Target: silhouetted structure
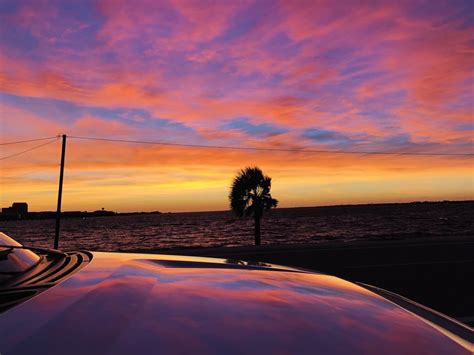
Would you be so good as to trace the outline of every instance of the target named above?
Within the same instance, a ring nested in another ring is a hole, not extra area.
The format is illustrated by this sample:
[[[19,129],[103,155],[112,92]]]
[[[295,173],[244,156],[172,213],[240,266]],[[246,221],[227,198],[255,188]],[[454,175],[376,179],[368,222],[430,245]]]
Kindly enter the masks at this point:
[[[2,209],[2,214],[6,217],[17,219],[24,219],[28,214],[28,204],[24,202],[14,202],[11,207],[3,208]]]
[[[97,210],[92,213],[95,216],[112,216],[116,214],[116,213],[112,211],[108,211],[103,208],[101,210]]]
[[[276,199],[273,199],[270,193],[271,185],[271,178],[263,175],[262,169],[256,167],[248,167],[242,171],[234,178],[229,196],[231,210],[240,217],[244,215],[253,216],[255,221],[255,245],[260,245],[261,238],[260,229],[260,222],[264,210],[268,210],[277,206],[278,202]]]

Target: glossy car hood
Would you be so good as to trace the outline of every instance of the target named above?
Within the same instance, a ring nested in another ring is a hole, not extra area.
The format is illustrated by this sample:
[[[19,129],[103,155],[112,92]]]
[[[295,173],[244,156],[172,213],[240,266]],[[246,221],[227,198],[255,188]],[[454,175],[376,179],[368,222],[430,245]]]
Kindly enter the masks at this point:
[[[277,354],[381,353],[386,354],[464,354],[469,352],[426,322],[366,289],[332,276],[287,270],[267,269],[216,259],[139,254],[94,253],[94,258],[88,266],[68,279],[24,303],[0,315],[0,353],[5,354],[96,354],[201,353],[228,354],[254,353]]]

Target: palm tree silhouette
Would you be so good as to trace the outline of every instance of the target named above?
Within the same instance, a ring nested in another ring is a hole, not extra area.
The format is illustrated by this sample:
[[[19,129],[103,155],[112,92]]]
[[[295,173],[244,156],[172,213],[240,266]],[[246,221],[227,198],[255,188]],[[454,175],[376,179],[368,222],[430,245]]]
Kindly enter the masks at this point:
[[[255,245],[260,245],[261,234],[260,233],[260,221],[264,211],[277,206],[278,201],[272,197],[270,193],[271,185],[271,178],[263,175],[262,169],[256,167],[248,167],[242,170],[234,179],[231,186],[231,191],[229,195],[231,209],[237,216],[241,217],[245,214],[247,216],[253,216],[255,221]]]

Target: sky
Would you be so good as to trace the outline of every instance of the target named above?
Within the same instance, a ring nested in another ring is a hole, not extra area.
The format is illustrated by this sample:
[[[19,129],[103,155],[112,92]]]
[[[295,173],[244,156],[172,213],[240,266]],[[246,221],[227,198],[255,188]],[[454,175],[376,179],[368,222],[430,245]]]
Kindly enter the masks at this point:
[[[450,153],[473,153],[474,103],[474,1],[224,1],[130,1],[116,0],[26,1],[0,0],[0,143],[61,135],[191,144],[302,150]],[[234,175],[247,166],[260,166],[272,179],[272,193],[282,207],[431,200],[462,200],[474,198],[474,166],[472,156],[383,155],[248,151],[118,143],[67,138],[63,208],[67,210],[169,211],[227,210],[229,188]],[[61,145],[59,141],[8,159],[1,158],[38,146],[42,141],[0,146],[0,204],[5,207],[16,201],[27,201],[32,211],[55,210]]]

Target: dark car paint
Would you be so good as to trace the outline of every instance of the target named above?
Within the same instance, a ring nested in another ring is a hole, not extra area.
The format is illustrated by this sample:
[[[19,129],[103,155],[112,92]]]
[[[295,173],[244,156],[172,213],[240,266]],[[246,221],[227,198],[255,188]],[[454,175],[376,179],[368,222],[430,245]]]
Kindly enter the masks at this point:
[[[18,306],[0,315],[0,354],[187,354],[191,353],[220,354],[466,354],[472,353],[453,337],[393,303],[357,285],[329,275],[304,272],[289,268],[280,270],[238,264],[225,260],[162,255],[104,253],[93,253],[93,258],[89,265],[66,280]]]

